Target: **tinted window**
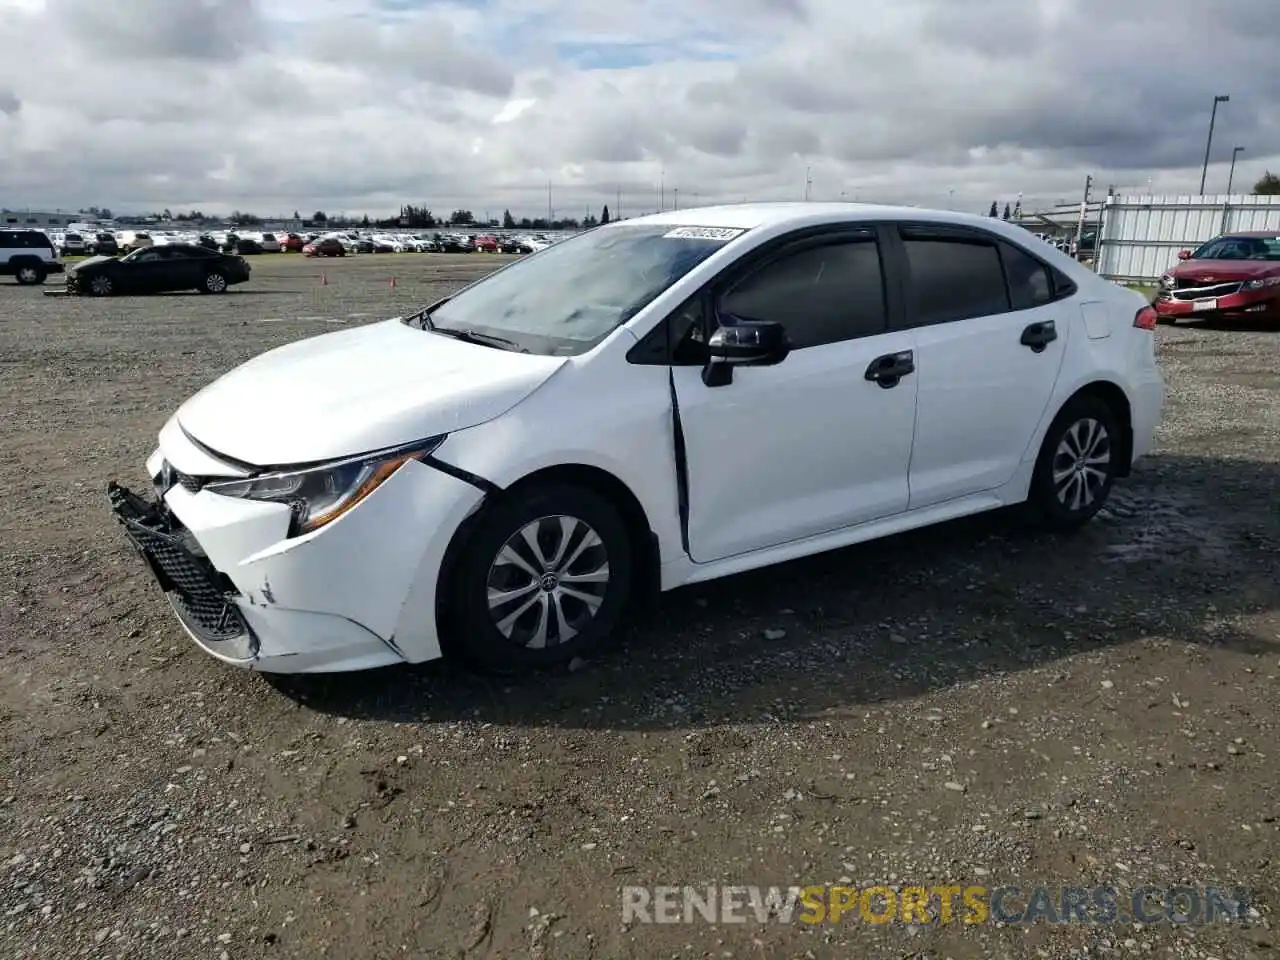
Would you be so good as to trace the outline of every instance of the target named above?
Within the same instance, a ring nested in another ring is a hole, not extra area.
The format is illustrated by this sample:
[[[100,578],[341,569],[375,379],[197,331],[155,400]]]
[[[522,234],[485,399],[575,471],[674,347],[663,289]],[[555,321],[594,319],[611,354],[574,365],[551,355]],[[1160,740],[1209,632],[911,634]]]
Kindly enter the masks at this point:
[[[719,301],[718,312],[750,320],[779,322],[784,326],[793,347],[799,349],[883,332],[886,327],[886,309],[879,251],[874,239],[859,239],[803,249],[767,265],[735,284]]]
[[[998,250],[993,243],[948,238],[930,239],[905,238],[904,245],[911,276],[911,293],[916,307],[915,318],[917,323],[942,323],[1007,312],[1011,307]]]
[[[1028,309],[1050,303],[1054,298],[1054,289],[1049,268],[1031,255],[1012,245],[1002,245],[1001,250],[1005,267],[1013,309],[1018,310]]]

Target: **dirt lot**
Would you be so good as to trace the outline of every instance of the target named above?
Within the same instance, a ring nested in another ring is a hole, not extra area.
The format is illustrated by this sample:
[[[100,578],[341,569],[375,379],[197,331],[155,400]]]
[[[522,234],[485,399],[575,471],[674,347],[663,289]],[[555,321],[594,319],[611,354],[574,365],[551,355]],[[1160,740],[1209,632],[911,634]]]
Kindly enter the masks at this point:
[[[446,665],[272,684],[213,662],[188,643],[108,514],[102,488],[113,476],[138,485],[160,424],[183,399],[231,365],[288,340],[386,316],[433,298],[492,267],[498,258],[392,255],[319,263],[286,256],[258,258],[252,283],[225,296],[72,301],[0,285],[0,762],[0,955],[5,957],[348,958],[954,957],[1243,957],[1280,955],[1274,908],[1280,893],[1280,332],[1178,328],[1157,332],[1171,397],[1157,447],[1090,530],[1066,540],[1028,535],[1002,516],[980,518],[670,594],[611,656],[551,679],[494,682]],[[1070,926],[868,924],[854,913],[837,924],[621,924],[622,885],[834,884],[1217,885],[1249,889],[1252,909],[1245,923]]]

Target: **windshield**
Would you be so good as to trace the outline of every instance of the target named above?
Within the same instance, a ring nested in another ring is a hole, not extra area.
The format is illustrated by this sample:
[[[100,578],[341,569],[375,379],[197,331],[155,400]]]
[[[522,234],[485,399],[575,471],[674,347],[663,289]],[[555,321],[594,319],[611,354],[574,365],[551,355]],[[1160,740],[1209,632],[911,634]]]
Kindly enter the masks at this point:
[[[1194,252],[1191,259],[1280,261],[1280,237],[1261,237],[1253,236],[1231,237],[1219,237],[1209,242]]]
[[[685,274],[744,231],[733,229],[620,224],[593,229],[510,265],[455,295],[430,313],[430,324],[442,332],[463,330],[501,338],[528,352],[551,355],[574,355],[585,352],[631,318]]]

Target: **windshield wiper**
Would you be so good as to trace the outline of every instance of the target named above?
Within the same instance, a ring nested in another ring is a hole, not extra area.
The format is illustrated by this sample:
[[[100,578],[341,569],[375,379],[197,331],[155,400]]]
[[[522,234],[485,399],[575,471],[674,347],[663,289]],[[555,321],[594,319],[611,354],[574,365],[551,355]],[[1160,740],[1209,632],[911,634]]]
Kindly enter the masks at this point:
[[[415,313],[403,318],[402,322],[408,325],[417,327],[419,329],[432,331],[436,330],[434,323],[430,318],[431,314],[451,298],[447,297],[435,302]]]
[[[512,340],[470,329],[444,328],[432,325],[428,329],[435,333],[457,339],[461,341],[521,353],[530,353],[527,349]],[[428,317],[423,317],[425,323],[431,323]]]

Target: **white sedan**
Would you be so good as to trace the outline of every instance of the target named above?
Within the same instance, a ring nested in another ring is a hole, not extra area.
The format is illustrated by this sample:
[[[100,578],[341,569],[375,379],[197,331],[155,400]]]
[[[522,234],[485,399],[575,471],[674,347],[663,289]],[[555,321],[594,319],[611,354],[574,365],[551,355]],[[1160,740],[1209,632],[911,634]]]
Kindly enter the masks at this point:
[[[1000,220],[918,209],[817,203],[744,205],[675,211],[599,227],[527,257],[410,316],[308,339],[270,351],[227,373],[183,404],[163,428],[148,467],[153,499],[110,485],[112,506],[193,640],[219,660],[268,672],[318,672],[368,668],[453,654],[498,671],[562,663],[605,642],[633,604],[667,590],[1017,503],[1049,527],[1071,528],[1089,521],[1152,441],[1165,394],[1154,356],[1155,313],[1145,301]]]

